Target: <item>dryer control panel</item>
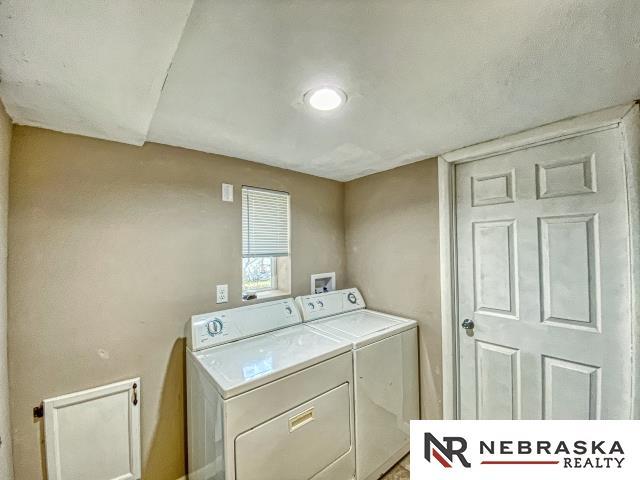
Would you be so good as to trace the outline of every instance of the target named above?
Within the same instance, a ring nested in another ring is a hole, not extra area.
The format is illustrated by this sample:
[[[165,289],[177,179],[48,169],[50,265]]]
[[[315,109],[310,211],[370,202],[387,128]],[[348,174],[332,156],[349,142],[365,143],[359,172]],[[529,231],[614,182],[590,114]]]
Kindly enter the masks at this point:
[[[186,327],[185,335],[187,339],[187,347],[193,351],[196,351],[289,326],[302,323],[302,320],[292,298],[280,300],[192,316]]]
[[[302,314],[303,321],[311,321],[330,316],[365,308],[366,306],[362,296],[357,288],[352,288],[343,290],[297,297],[295,301]]]

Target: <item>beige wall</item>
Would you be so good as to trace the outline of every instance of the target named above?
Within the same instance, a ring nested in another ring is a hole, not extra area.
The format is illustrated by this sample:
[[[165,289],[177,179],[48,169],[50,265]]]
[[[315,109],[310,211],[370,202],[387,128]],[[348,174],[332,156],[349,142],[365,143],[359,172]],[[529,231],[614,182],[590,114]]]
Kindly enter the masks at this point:
[[[310,274],[336,270],[339,285],[344,285],[343,184],[240,160],[153,144],[141,148],[25,127],[14,128],[11,160],[9,234],[9,348],[15,471],[17,480],[41,479],[41,424],[32,420],[31,408],[44,398],[140,375],[143,387],[142,423],[144,479],[173,480],[184,474],[184,357],[183,325],[191,314],[215,310],[215,284],[229,283],[231,307],[240,305],[241,262],[240,185],[247,184],[291,192],[292,218],[292,295],[308,293]],[[235,184],[236,201],[232,204],[220,201],[221,181]]]
[[[421,381],[421,405],[423,418],[442,418],[441,341],[440,312],[437,159],[430,159],[366,177],[347,183],[345,189],[345,211],[347,278],[346,283],[361,290],[370,308],[412,318],[419,321]]]
[[[4,109],[0,102],[0,441],[0,480],[11,480],[13,476],[11,460],[11,448],[9,410],[9,404],[7,356],[7,224],[8,202],[8,185],[10,148],[12,132],[12,124]]]

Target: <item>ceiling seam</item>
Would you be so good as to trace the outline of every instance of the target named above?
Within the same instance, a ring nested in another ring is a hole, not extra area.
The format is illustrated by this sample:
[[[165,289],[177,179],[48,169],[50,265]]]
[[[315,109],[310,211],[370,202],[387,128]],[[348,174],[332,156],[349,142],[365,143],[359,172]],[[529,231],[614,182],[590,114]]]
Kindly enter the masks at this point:
[[[149,133],[159,105],[168,77],[174,62],[175,57],[181,43],[188,24],[193,12],[195,0],[192,0],[189,8],[189,13],[185,16],[185,20],[182,26],[179,37],[176,43],[169,61],[169,63],[166,69],[162,85],[156,99],[155,106],[149,118],[144,138],[143,144],[148,141]]]

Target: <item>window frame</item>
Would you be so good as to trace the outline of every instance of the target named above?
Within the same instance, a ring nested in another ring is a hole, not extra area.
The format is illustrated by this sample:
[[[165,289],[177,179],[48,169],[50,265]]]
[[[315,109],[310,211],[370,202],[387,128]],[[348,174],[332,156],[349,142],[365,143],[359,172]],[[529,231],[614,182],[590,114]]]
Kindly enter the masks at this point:
[[[251,301],[251,300],[290,295],[291,289],[291,194],[285,191],[253,186],[244,184],[242,185],[241,224],[242,239],[241,246],[242,253],[241,274],[241,296],[243,301]],[[265,255],[245,256],[245,203],[245,189],[249,190],[267,192],[286,196],[287,243],[286,255],[282,254],[270,255],[267,252]],[[271,286],[257,289],[246,288],[245,259],[269,258],[271,262]],[[248,294],[252,294],[252,298],[246,298]],[[282,270],[278,266],[282,266]]]

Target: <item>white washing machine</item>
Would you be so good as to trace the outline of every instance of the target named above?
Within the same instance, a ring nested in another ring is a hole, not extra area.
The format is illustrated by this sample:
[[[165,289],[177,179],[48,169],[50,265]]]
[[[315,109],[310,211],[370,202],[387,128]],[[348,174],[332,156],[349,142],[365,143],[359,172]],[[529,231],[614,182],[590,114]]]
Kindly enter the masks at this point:
[[[410,435],[409,424],[411,419],[419,419],[419,388],[417,322],[411,320],[368,310],[360,293],[356,288],[333,292],[297,297],[296,302],[303,314],[303,320],[315,329],[351,343],[353,347],[353,355],[355,386],[354,390],[356,441],[356,479],[361,480],[373,480],[379,477],[408,453]]]
[[[292,298],[195,316],[187,324],[188,463],[190,480],[353,480],[355,473],[355,463],[351,344],[304,325]]]

